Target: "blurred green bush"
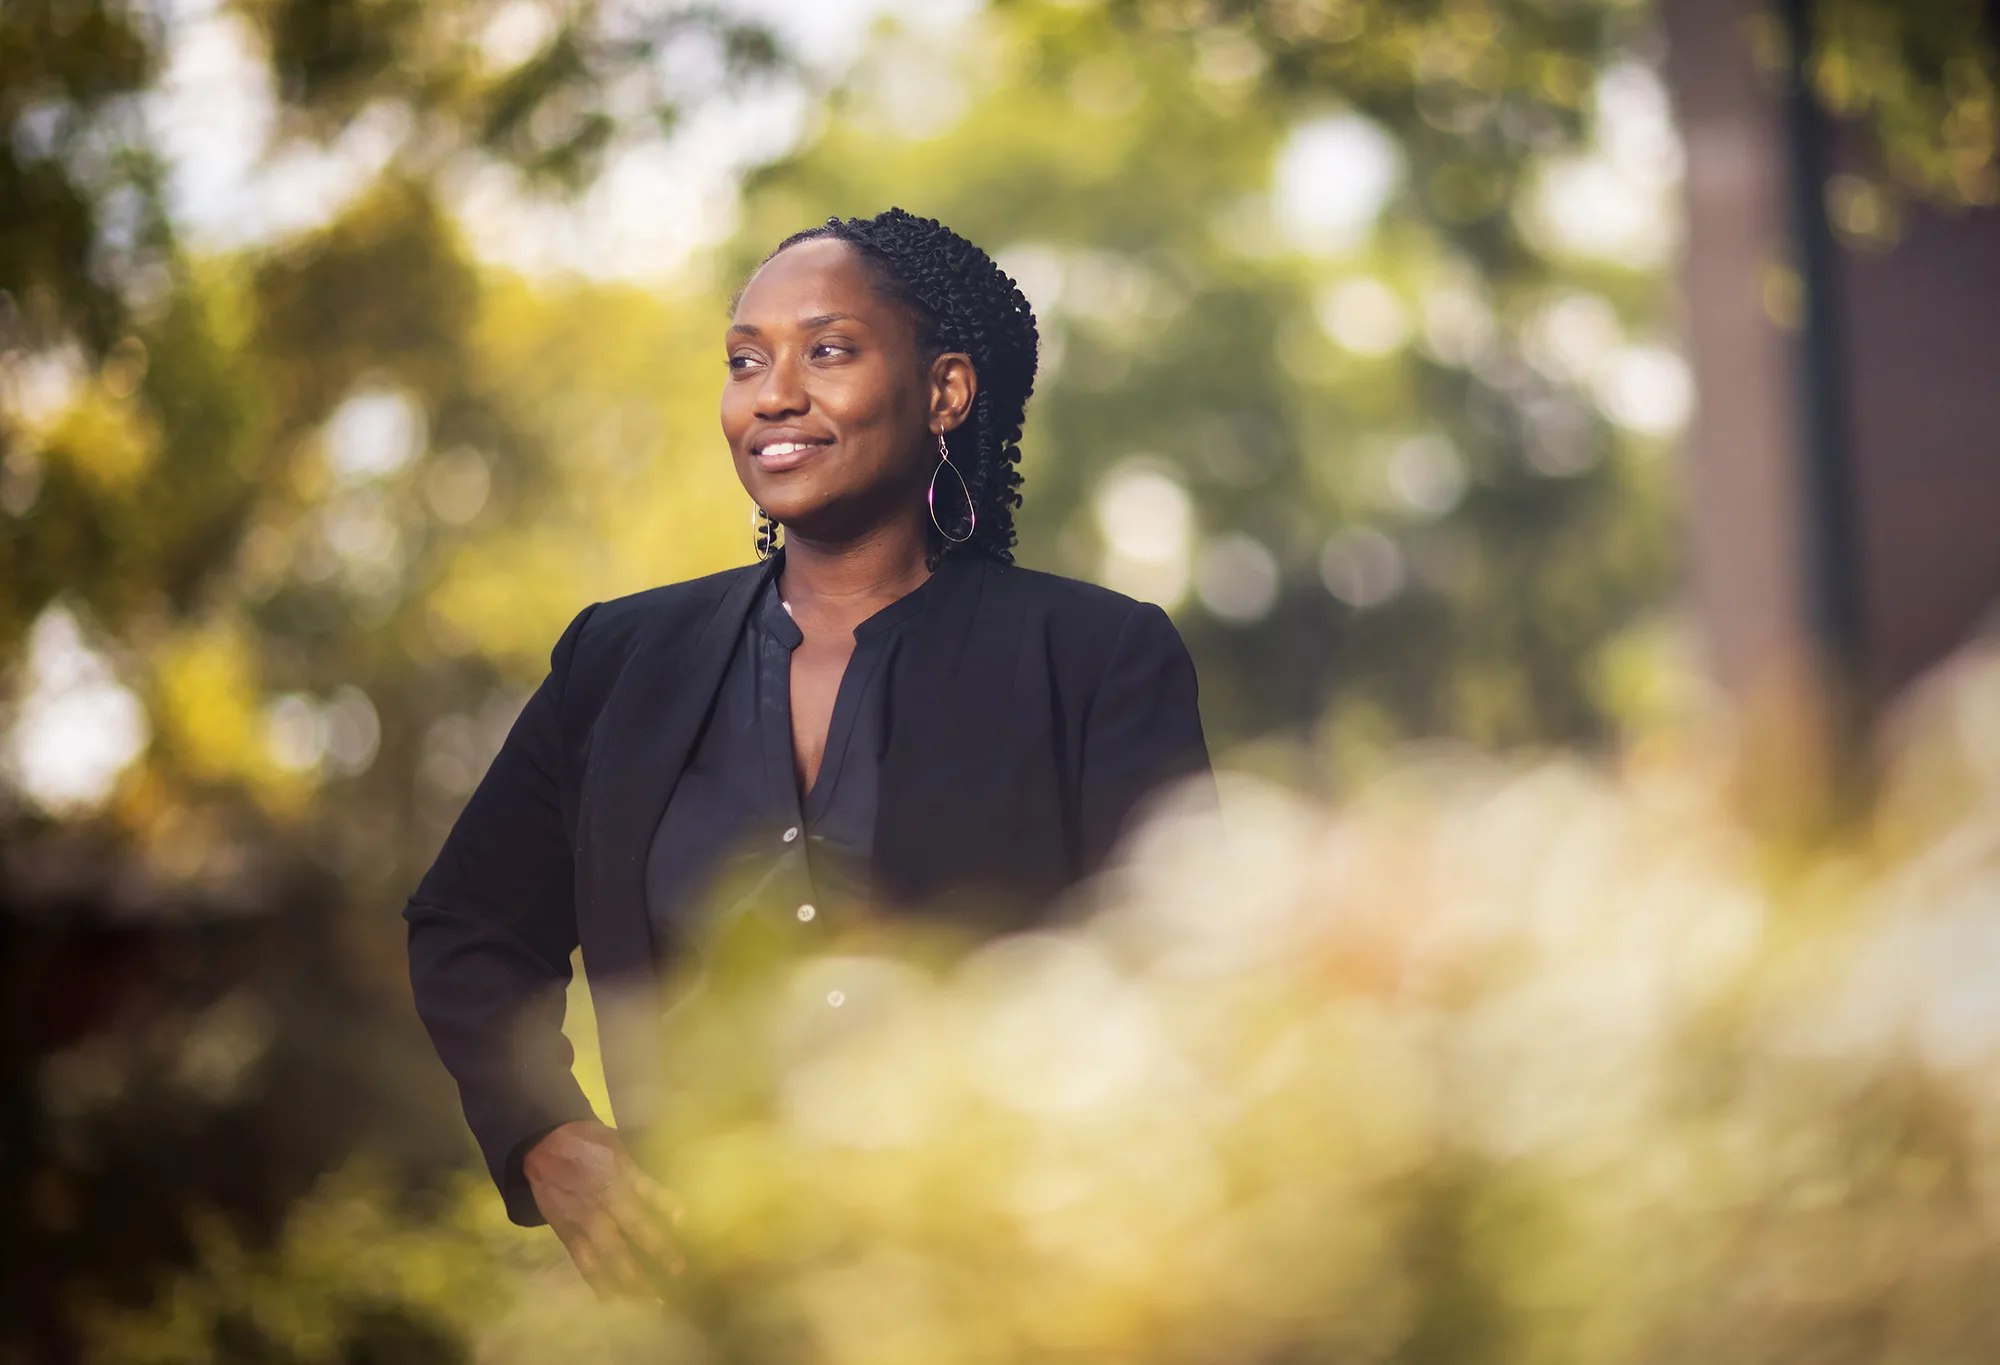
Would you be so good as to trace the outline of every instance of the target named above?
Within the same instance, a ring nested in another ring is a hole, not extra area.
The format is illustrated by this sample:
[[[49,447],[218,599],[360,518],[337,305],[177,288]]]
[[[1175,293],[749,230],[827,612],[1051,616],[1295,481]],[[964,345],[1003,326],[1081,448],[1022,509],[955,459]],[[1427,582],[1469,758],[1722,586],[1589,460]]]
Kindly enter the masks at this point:
[[[1850,843],[1805,854],[1762,846],[1738,825],[1700,752],[1657,738],[1613,774],[1571,760],[1516,765],[1459,753],[1410,754],[1345,805],[1322,809],[1243,777],[1228,782],[1222,830],[1166,809],[1055,929],[957,948],[888,921],[837,926],[830,946],[799,955],[752,923],[729,926],[666,1018],[669,1101],[648,1160],[684,1200],[685,1275],[658,1283],[664,1306],[598,1308],[550,1256],[553,1238],[504,1227],[489,1189],[463,1186],[436,1216],[417,1217],[349,1174],[304,1203],[268,1253],[217,1242],[155,1311],[104,1326],[98,1362],[390,1359],[364,1343],[391,1316],[485,1361],[540,1359],[524,1342],[584,1359],[826,1362],[1323,1360],[1589,1362],[1984,1361],[2000,1339],[1988,1286],[2000,1255],[1994,1184],[2000,1021],[1989,990],[2000,942],[2000,647],[1988,643],[1935,675],[1897,721],[1880,817]]]

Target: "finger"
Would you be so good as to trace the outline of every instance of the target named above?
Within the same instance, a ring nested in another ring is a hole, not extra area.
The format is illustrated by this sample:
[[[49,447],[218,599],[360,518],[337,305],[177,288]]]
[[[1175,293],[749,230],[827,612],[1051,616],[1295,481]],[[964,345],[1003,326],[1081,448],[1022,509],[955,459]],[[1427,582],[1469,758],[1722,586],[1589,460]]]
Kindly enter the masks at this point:
[[[621,1244],[613,1251],[607,1253],[606,1260],[614,1268],[609,1277],[615,1295],[623,1298],[653,1302],[661,1301],[659,1276],[649,1271],[629,1244]]]
[[[670,1276],[678,1275],[684,1267],[684,1259],[677,1243],[669,1230],[669,1220],[652,1201],[628,1183],[621,1183],[612,1194],[608,1205],[622,1235],[657,1271]]]
[[[654,1278],[635,1254],[632,1244],[622,1233],[619,1223],[607,1210],[594,1220],[591,1238],[593,1257],[603,1283],[611,1295],[650,1299],[658,1297],[653,1287]]]
[[[669,1225],[679,1225],[684,1215],[684,1206],[678,1195],[635,1165],[628,1174],[632,1191]]]
[[[616,1191],[618,1197],[614,1207],[622,1229],[671,1274],[679,1274],[683,1264],[681,1249],[672,1229],[680,1224],[684,1215],[684,1207],[678,1196],[628,1156],[619,1163],[620,1178]]]
[[[572,1257],[587,1283],[601,1301],[656,1297],[628,1248],[621,1244],[606,1247],[593,1244]]]
[[[610,1299],[617,1294],[614,1278],[605,1271],[599,1249],[587,1238],[578,1238],[575,1242],[565,1242],[566,1249],[579,1274],[600,1300]]]

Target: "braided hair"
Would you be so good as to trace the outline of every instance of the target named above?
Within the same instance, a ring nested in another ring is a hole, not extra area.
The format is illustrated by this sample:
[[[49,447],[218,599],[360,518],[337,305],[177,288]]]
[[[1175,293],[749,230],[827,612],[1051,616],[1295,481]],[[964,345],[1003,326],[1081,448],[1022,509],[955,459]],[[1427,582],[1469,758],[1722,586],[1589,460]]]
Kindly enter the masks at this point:
[[[969,355],[978,380],[974,403],[966,421],[945,437],[952,461],[964,479],[976,517],[970,540],[956,544],[931,529],[933,556],[973,549],[1010,563],[1015,539],[1012,510],[1020,505],[1019,439],[1036,372],[1039,336],[1033,310],[1018,286],[984,251],[936,221],[893,207],[871,218],[829,218],[825,224],[787,237],[770,256],[801,242],[825,237],[847,242],[869,264],[886,293],[908,307],[916,320],[918,349],[927,361],[951,351]],[[938,484],[937,516],[956,532],[965,524],[954,508],[957,491],[948,476]]]

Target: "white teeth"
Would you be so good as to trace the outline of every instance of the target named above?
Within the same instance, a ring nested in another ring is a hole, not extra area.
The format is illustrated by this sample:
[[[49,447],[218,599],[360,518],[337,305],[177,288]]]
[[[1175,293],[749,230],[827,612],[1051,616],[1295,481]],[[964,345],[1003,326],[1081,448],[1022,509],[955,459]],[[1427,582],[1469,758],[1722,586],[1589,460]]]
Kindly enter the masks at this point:
[[[762,455],[770,456],[777,455],[788,455],[808,448],[811,443],[799,442],[777,442],[764,447],[758,452]]]

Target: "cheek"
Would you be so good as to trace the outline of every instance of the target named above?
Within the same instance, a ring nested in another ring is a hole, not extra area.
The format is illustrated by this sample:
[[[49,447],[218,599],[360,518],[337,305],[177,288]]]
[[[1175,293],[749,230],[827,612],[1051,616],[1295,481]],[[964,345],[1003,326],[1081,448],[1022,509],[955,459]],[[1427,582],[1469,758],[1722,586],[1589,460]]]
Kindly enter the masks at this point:
[[[822,409],[852,434],[858,436],[882,424],[887,416],[889,405],[885,402],[880,377],[869,368],[858,367],[826,374],[816,396]]]
[[[752,405],[745,385],[733,379],[725,381],[720,400],[719,409],[720,424],[724,433],[733,443],[746,430],[752,418]]]
[[[852,437],[868,442],[877,458],[888,459],[895,456],[914,424],[923,423],[925,410],[921,394],[902,377],[886,373],[886,367],[872,367],[842,378],[825,396],[825,405]]]

